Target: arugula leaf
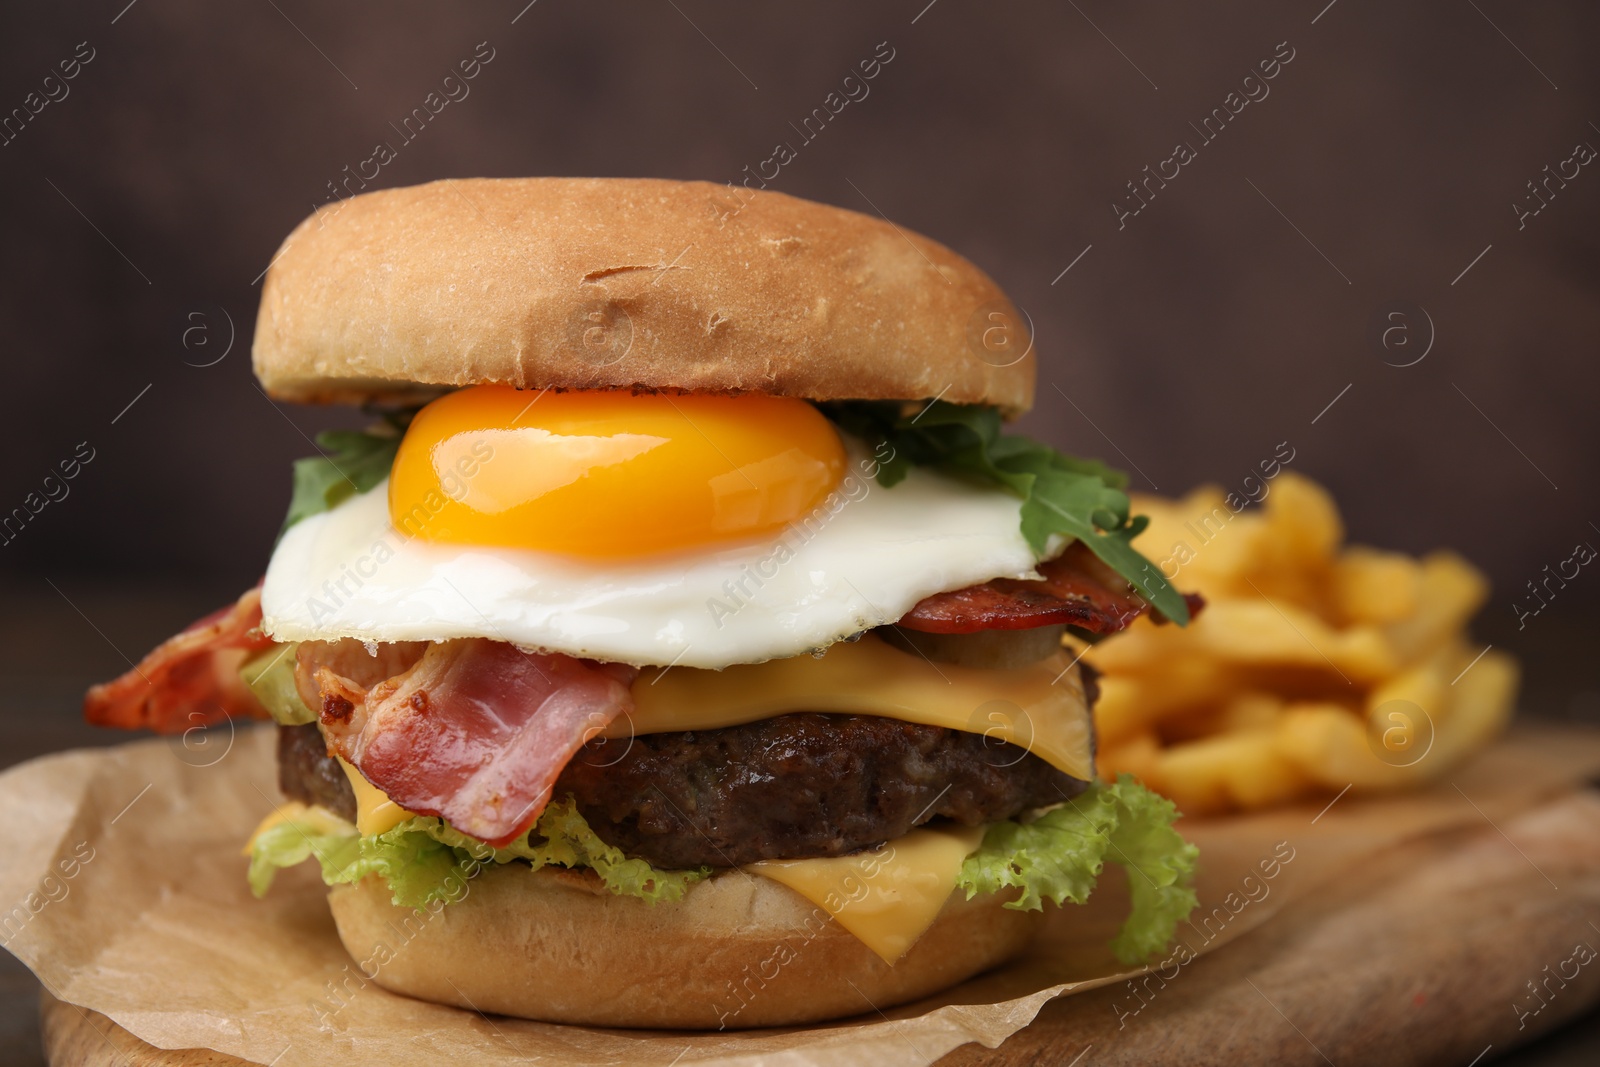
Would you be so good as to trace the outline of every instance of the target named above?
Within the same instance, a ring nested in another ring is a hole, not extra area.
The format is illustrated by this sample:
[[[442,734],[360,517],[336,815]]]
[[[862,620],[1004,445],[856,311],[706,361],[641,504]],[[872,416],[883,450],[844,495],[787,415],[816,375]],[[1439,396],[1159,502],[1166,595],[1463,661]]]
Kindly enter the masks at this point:
[[[1074,458],[1025,436],[1002,433],[1000,412],[990,406],[953,404],[937,400],[913,416],[897,401],[841,401],[819,404],[824,413],[845,430],[865,440],[878,458],[877,482],[888,488],[903,480],[911,466],[929,466],[951,474],[1002,486],[1022,499],[1021,530],[1036,554],[1042,554],[1051,535],[1060,533],[1082,541],[1168,619],[1182,626],[1190,620],[1187,604],[1156,567],[1130,544],[1149,522],[1144,516],[1130,517],[1125,475],[1099,462]]]
[[[302,519],[331,509],[351,496],[370,490],[382,482],[390,472],[405,428],[414,411],[384,413],[382,423],[363,431],[332,430],[319,433],[314,440],[323,454],[296,460],[293,465],[293,488],[289,510],[279,536]]]
[[[1044,902],[1084,904],[1107,859],[1127,868],[1132,910],[1111,946],[1123,963],[1138,963],[1161,951],[1171,940],[1177,926],[1199,903],[1191,886],[1198,850],[1172,828],[1177,815],[1174,804],[1123,774],[1116,783],[1096,782],[1083,794],[1027,823],[1003,822],[990,827],[979,849],[965,859],[956,883],[971,896],[1021,887],[1022,895],[1004,906],[1021,910],[1039,910]]]
[[[414,817],[381,834],[362,836],[351,825],[346,832],[331,832],[325,822],[287,820],[261,833],[252,844],[248,882],[258,898],[268,891],[277,870],[317,858],[326,885],[353,884],[372,874],[384,879],[397,906],[420,908],[440,899],[454,903],[466,895],[464,886],[479,865],[527,861],[534,870],[550,864],[594,869],[610,892],[641,898],[650,903],[681,899],[691,885],[709,876],[711,870],[659,871],[642,859],[628,857],[596,836],[570,798],[550,804],[527,836],[499,849],[462,834],[435,817]]]

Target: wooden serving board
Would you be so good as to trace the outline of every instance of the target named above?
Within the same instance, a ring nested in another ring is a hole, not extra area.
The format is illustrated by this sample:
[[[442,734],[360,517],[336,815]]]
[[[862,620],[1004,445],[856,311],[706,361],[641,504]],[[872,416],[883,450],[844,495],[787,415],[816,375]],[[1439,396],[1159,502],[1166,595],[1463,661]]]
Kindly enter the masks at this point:
[[[1353,892],[1337,879],[1241,939],[1163,976],[1147,976],[1138,991],[1118,985],[1055,1000],[1033,1022],[994,1051],[969,1043],[941,1060],[942,1065],[1068,1063],[1211,1065],[1362,1063],[1368,1065],[1487,1061],[1600,1003],[1600,960],[1577,964],[1576,946],[1600,947],[1600,792],[1571,793],[1509,822],[1398,847],[1366,864]],[[44,1047],[54,1067],[254,1067],[246,1061],[207,1050],[158,1051],[102,1016],[44,995],[41,1006]],[[1535,998],[1529,983],[1543,983],[1544,998]],[[1575,978],[1551,981],[1552,973],[1573,973]]]
[[[40,1010],[43,1044],[46,1056],[52,1067],[174,1067],[258,1067],[248,1061],[210,1050],[161,1050],[141,1041],[100,1013],[62,1002],[42,990]]]

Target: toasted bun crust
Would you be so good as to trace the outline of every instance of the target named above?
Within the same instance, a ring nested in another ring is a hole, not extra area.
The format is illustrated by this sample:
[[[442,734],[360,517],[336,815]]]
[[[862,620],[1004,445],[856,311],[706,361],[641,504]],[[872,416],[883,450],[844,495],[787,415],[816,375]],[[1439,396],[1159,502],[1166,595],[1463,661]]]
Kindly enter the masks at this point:
[[[352,402],[417,398],[451,387],[496,382],[527,388],[630,388],[769,393],[815,399],[922,399],[941,395],[952,402],[993,404],[1014,416],[1032,404],[1036,366],[1025,321],[989,277],[943,246],[877,218],[772,192],[712,183],[640,179],[452,179],[365,194],[320,208],[287,238],[267,274],[253,347],[254,370],[271,396],[301,402]]]
[[[621,1027],[717,1029],[800,1024],[883,1009],[939,991],[1015,955],[1032,939],[1043,914],[1001,908],[1004,897],[952,895],[935,923],[892,968],[805,898],[767,878],[727,871],[693,887],[681,902],[655,905],[607,892],[592,871],[510,866],[489,868],[471,881],[468,896],[433,913],[395,907],[380,880],[334,888],[329,901],[343,943],[362,969],[388,990],[436,1002],[551,1022]]]

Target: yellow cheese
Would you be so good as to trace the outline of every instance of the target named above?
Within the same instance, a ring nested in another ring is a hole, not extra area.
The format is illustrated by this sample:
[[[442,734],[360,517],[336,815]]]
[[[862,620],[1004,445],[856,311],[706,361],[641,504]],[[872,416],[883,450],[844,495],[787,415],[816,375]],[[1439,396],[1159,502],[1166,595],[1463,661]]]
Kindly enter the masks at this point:
[[[342,835],[354,833],[356,828],[338,816],[319,806],[307,805],[299,801],[287,801],[276,808],[259,823],[244,847],[242,854],[248,856],[252,853],[255,843],[260,836],[276,826],[289,822],[299,823],[317,834]]]
[[[369,782],[356,768],[341,757],[336,757],[350,782],[356,799],[357,811],[356,825],[361,833],[369,836],[384,833],[410,818],[414,815],[392,801],[384,792]]]
[[[646,670],[633,684],[634,711],[611,722],[604,735],[610,737],[727,727],[798,711],[866,714],[981,734],[995,741],[1017,744],[1077,779],[1093,779],[1091,725],[1080,673],[1065,652],[1013,671],[935,664],[868,635],[855,642],[836,642],[821,658],[809,655],[713,670],[678,667],[662,671]],[[997,762],[1019,758],[995,753]]]
[[[746,868],[784,884],[818,905],[887,963],[894,964],[931,925],[952,892],[963,860],[981,844],[984,827],[964,828],[921,828],[869,852],[840,857],[791,861],[760,861]]]

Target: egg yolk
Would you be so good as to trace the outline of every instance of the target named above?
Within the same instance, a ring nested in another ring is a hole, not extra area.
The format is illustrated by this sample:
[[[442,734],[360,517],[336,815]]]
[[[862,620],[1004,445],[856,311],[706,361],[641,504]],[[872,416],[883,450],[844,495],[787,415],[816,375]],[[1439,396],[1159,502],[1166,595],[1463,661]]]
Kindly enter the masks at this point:
[[[830,422],[811,405],[798,399],[756,395],[740,396],[641,394],[619,391],[539,392],[486,384],[448,394],[418,411],[402,441],[390,476],[389,505],[392,524],[406,534],[435,541],[523,548],[594,558],[643,556],[773,534],[816,508],[841,481],[848,461],[841,441]]]

